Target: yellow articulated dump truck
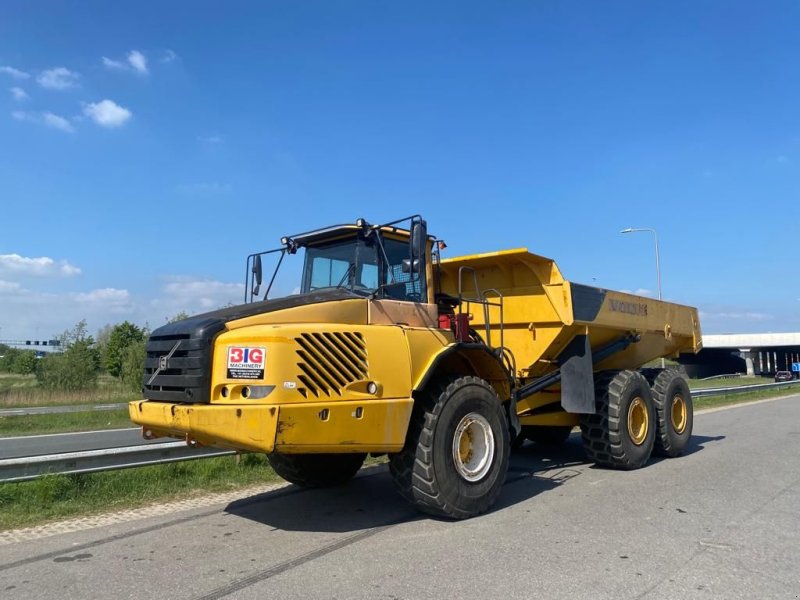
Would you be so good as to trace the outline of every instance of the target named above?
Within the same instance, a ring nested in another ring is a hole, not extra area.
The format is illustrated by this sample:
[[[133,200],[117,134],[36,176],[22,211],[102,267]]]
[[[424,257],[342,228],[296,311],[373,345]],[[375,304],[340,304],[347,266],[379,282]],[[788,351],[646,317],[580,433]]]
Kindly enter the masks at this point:
[[[692,398],[687,383],[676,369],[636,369],[654,359],[699,351],[702,341],[695,308],[567,282],[554,261],[519,249],[442,259],[443,242],[428,234],[425,220],[416,216],[377,226],[363,220],[282,238],[280,248],[248,256],[244,304],[194,316],[156,329],[148,340],[142,400],[130,403],[130,414],[148,439],[165,436],[184,438],[189,444],[265,453],[276,472],[289,481],[308,488],[342,484],[354,476],[368,455],[388,455],[390,471],[399,493],[422,512],[462,519],[485,512],[497,498],[505,478],[512,446],[526,438],[542,445],[560,444],[579,425],[587,458],[602,466],[631,470],[645,465],[653,453],[675,457],[687,447],[693,428]],[[303,255],[298,294],[272,299],[268,295],[282,262]],[[269,253],[278,264],[262,295],[262,259]]]

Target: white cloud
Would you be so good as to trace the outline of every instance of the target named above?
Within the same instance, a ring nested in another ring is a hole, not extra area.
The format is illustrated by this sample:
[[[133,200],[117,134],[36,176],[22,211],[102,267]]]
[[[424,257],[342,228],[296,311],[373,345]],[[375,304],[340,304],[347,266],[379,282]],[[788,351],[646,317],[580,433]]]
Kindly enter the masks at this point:
[[[22,290],[21,286],[18,282],[14,282],[2,280],[0,280],[0,294],[6,294],[8,295],[20,292]]]
[[[197,141],[207,144],[218,144],[223,142],[222,136],[218,135],[211,135],[207,136],[197,136]]]
[[[132,72],[144,75],[149,73],[146,56],[141,52],[137,50],[131,50],[127,55],[124,61],[112,59],[105,56],[101,58],[103,64],[107,69]]]
[[[11,114],[14,119],[21,121],[27,121],[39,124],[65,132],[69,133],[73,133],[75,129],[69,120],[63,117],[50,112],[44,112],[40,113],[20,111],[13,111]]]
[[[64,67],[57,67],[43,71],[37,78],[37,81],[42,88],[57,90],[65,90],[76,86],[79,78],[79,74]]]
[[[197,279],[178,276],[170,277],[163,287],[161,296],[150,303],[153,309],[160,311],[165,318],[183,311],[189,314],[209,311],[233,303],[241,303],[244,292],[244,285],[239,283],[231,283],[205,279]]]
[[[9,66],[0,66],[0,72],[11,76],[16,79],[27,79],[31,76],[28,73]]]
[[[28,99],[29,95],[25,91],[25,90],[17,86],[9,88],[11,93],[14,100],[18,102],[21,102]]]
[[[172,62],[178,58],[178,55],[174,51],[170,49],[166,49],[162,55],[160,59],[160,63],[168,63]]]
[[[43,123],[49,127],[55,128],[65,132],[71,133],[75,131],[75,130],[71,123],[65,118],[49,112],[44,112],[42,115]]]
[[[633,291],[626,289],[620,290],[621,292],[634,295],[647,297],[651,298],[655,298],[656,294],[651,290],[644,288],[639,288]]]
[[[115,305],[128,303],[130,299],[130,293],[126,290],[111,288],[94,289],[87,293],[75,293],[71,296],[78,302],[96,304],[98,303]]]
[[[127,59],[132,68],[137,72],[141,74],[148,74],[147,60],[145,56],[140,52],[136,50],[133,50],[128,54]]]
[[[185,276],[174,276],[166,279],[156,294],[145,297],[138,297],[126,289],[109,287],[78,291],[63,292],[41,291],[24,287],[12,279],[0,279],[0,325],[3,339],[30,339],[37,336],[41,339],[73,327],[81,319],[87,319],[89,331],[95,331],[107,323],[118,323],[126,319],[138,324],[150,323],[154,327],[160,326],[167,319],[182,311],[192,314],[213,310],[231,303],[241,303],[244,290],[243,284],[231,283]]]
[[[103,56],[102,58],[102,62],[104,66],[110,69],[122,70],[126,70],[128,67],[124,62],[120,61],[113,60]]]
[[[66,277],[75,276],[81,274],[81,269],[64,260],[55,260],[49,257],[24,257],[18,254],[6,254],[0,256],[0,273],[7,274],[17,274],[25,276],[50,277]]]
[[[25,339],[46,337],[57,334],[72,327],[83,318],[89,322],[90,332],[107,323],[116,323],[126,319],[137,320],[137,303],[133,302],[128,291],[111,288],[91,290],[87,292],[67,292],[57,293],[37,291],[24,288],[13,282],[0,282],[0,323],[4,339]]]
[[[98,125],[108,128],[116,128],[125,124],[132,116],[131,111],[121,106],[110,100],[106,99],[99,102],[87,104],[84,108],[83,113],[94,121]]]

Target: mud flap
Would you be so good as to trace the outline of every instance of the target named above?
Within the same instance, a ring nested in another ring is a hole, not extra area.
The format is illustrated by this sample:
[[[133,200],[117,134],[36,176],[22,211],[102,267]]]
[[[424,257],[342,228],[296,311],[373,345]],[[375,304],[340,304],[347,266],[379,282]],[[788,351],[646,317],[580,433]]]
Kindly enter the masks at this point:
[[[595,414],[595,398],[592,353],[587,335],[577,335],[559,356],[561,379],[561,406],[568,413]]]

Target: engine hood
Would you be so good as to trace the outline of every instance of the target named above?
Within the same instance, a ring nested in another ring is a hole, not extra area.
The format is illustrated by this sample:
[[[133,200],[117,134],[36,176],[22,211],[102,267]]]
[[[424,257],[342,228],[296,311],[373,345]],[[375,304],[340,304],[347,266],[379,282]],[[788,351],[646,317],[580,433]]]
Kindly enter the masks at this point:
[[[168,336],[213,329],[215,333],[221,331],[227,323],[300,307],[329,302],[348,300],[366,300],[364,297],[345,289],[333,289],[302,294],[228,307],[192,316],[186,319],[167,324],[154,330],[152,336]],[[268,318],[269,323],[281,322],[281,319]],[[282,322],[289,320],[290,316],[286,315],[287,319]]]

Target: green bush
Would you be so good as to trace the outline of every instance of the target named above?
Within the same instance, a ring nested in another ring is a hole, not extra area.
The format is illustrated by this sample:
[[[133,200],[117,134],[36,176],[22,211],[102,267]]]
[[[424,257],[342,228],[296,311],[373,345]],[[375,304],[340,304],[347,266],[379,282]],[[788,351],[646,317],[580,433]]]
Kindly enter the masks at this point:
[[[109,374],[115,377],[122,377],[123,364],[128,354],[127,349],[131,345],[143,343],[146,337],[145,330],[125,320],[124,322],[116,325],[111,330],[107,344],[104,349],[104,363],[103,365]]]
[[[61,353],[52,353],[41,359],[36,370],[37,379],[42,387],[68,391],[92,389],[97,386],[99,359],[97,351],[92,347],[94,341],[90,337],[73,343]]]
[[[0,360],[0,372],[13,373],[23,375],[28,375],[35,372],[37,361],[35,352],[30,350],[23,350],[6,347]]]
[[[122,358],[121,369],[120,375],[123,382],[130,390],[139,391],[142,387],[142,381],[144,370],[146,354],[146,344],[144,340],[132,343],[125,348]]]

